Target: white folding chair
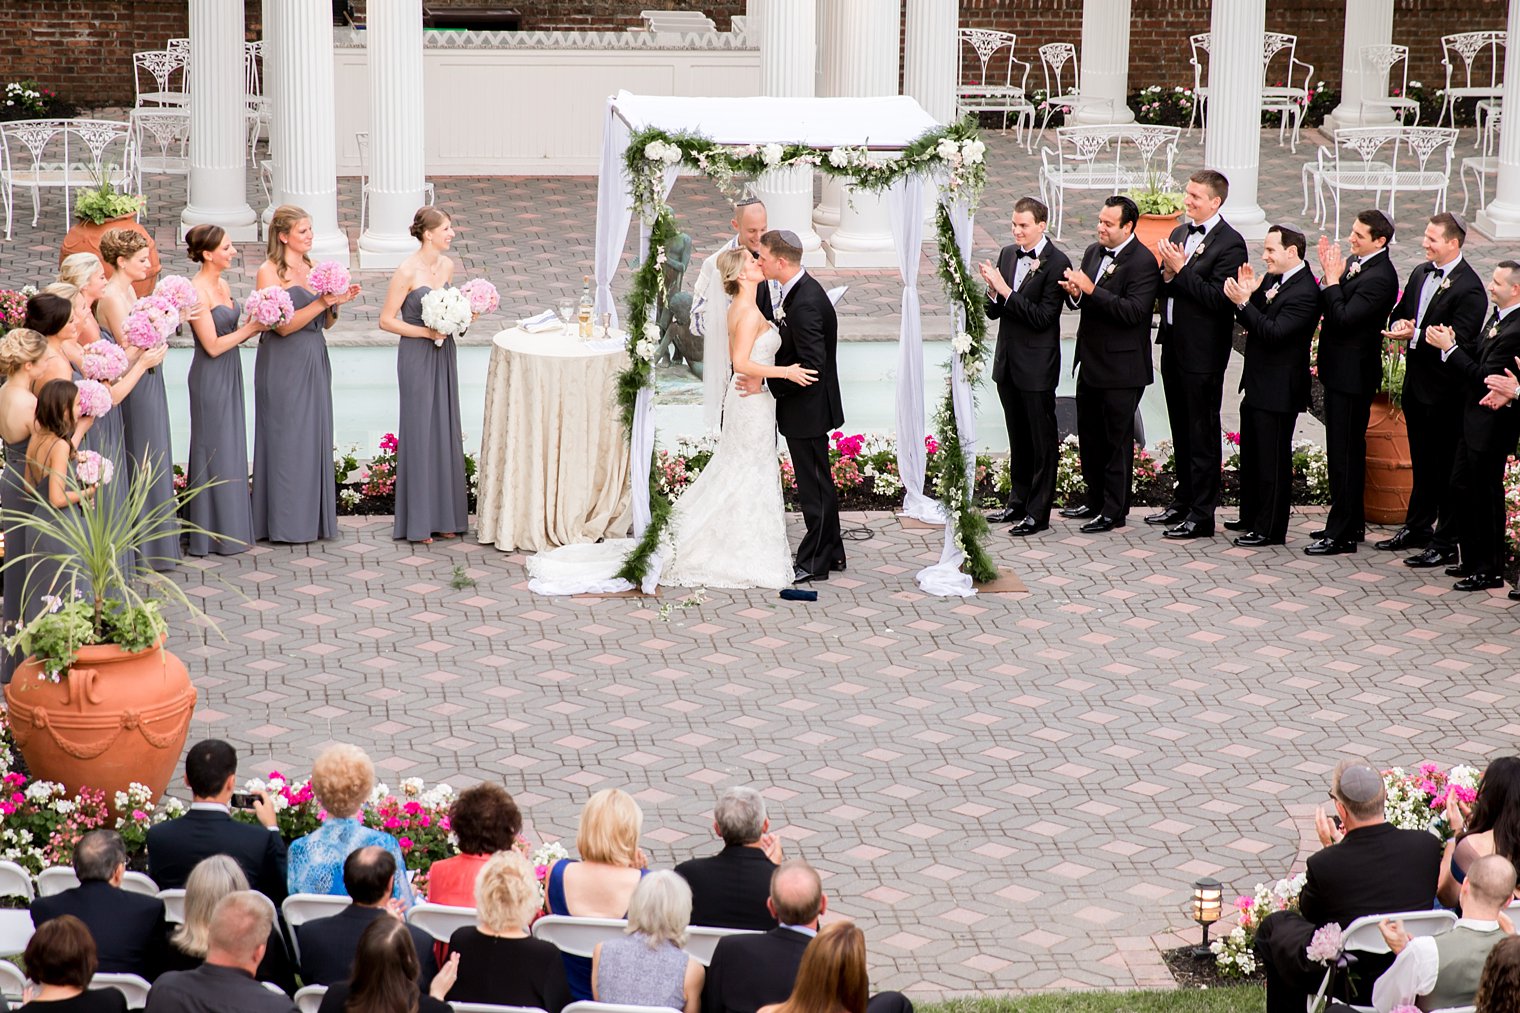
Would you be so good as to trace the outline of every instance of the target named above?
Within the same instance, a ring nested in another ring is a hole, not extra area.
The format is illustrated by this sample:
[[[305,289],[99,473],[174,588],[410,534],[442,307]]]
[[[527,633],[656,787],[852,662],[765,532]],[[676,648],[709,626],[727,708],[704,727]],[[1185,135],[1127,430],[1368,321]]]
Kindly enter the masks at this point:
[[[477,919],[477,910],[472,907],[452,906],[428,903],[418,903],[406,913],[406,921],[426,932],[440,942],[447,943],[456,929],[475,926]]]
[[[166,921],[176,924],[183,924],[184,920],[185,900],[186,891],[182,888],[161,889],[157,895],[164,904]]]
[[[754,934],[754,930],[750,930],[702,926],[689,926],[684,951],[704,966],[709,965],[719,940],[725,936],[743,934]]]
[[[465,1002],[449,1002],[450,1007],[457,1013],[547,1013],[540,1008]]]
[[[316,1013],[320,1007],[324,996],[328,990],[328,986],[320,985],[308,985],[295,992],[294,1001],[299,1013]]]
[[[534,938],[543,939],[552,943],[564,954],[583,957],[591,957],[597,944],[611,939],[623,937],[627,923],[625,919],[582,918],[569,916],[547,915],[534,922],[531,932]]]
[[[0,996],[6,1000],[19,1002],[25,989],[26,983],[26,976],[17,965],[9,961],[0,960]]]
[[[1420,113],[1419,102],[1408,97],[1408,46],[1388,44],[1359,47],[1363,96],[1360,104],[1362,122],[1367,123],[1367,109],[1388,109],[1393,111],[1399,123],[1403,124],[1405,111],[1413,111],[1413,116],[1410,125],[1417,125]]]
[[[562,1013],[681,1013],[666,1006],[645,1006],[605,1003],[590,1001],[578,1001],[565,1006]]]
[[[29,909],[0,909],[0,954],[10,955],[23,953],[34,932],[34,928]]]
[[[1387,954],[1390,950],[1380,931],[1379,924],[1384,919],[1402,922],[1404,931],[1412,937],[1436,936],[1450,930],[1458,919],[1453,912],[1442,910],[1424,910],[1420,911],[1363,916],[1356,919],[1342,932],[1343,950],[1357,952]],[[1334,974],[1334,968],[1328,968],[1316,994],[1307,1000],[1307,1013],[1314,1013],[1325,999]],[[1375,1013],[1370,1006],[1351,1005],[1352,1009],[1365,1013]]]
[[[35,894],[31,876],[19,864],[9,861],[0,861],[0,896],[9,896],[20,897],[30,902]]]
[[[156,883],[146,874],[134,871],[128,871],[124,873],[121,888],[125,891],[151,897],[158,897],[160,890]]]
[[[79,886],[80,882],[73,868],[66,866],[56,866],[43,869],[36,877],[37,895],[41,897],[54,896]]]
[[[299,893],[287,896],[281,905],[281,913],[291,930],[290,936],[296,959],[300,961],[298,936],[295,930],[298,926],[312,920],[337,914],[352,904],[352,899],[347,896],[325,895]]]
[[[145,1008],[151,986],[147,980],[135,974],[117,973],[96,973],[89,983],[89,989],[115,988],[125,996],[128,1009],[140,1009]]]

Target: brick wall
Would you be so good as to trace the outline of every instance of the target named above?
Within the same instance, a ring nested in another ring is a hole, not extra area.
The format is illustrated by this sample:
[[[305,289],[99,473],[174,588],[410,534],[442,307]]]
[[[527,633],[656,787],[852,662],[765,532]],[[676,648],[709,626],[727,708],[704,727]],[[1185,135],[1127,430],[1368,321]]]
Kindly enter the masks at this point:
[[[0,33],[0,62],[7,80],[34,78],[82,106],[130,103],[133,94],[131,52],[162,47],[167,38],[188,35],[186,0],[6,0],[11,22],[32,30]],[[1210,0],[1132,0],[1130,88],[1154,84],[1192,84],[1187,36],[1208,29]],[[1442,84],[1440,36],[1443,32],[1503,27],[1504,10],[1492,0],[1396,0],[1393,41],[1412,46],[1410,77],[1433,89]],[[1082,0],[961,0],[962,24],[1018,32],[1019,56],[1035,64],[1030,83],[1038,87],[1039,71],[1035,47],[1048,41],[1080,41]],[[1345,0],[1270,0],[1267,11],[1267,28],[1299,35],[1298,57],[1315,66],[1315,76],[1338,88]],[[528,29],[617,29],[635,23],[649,0],[426,0],[434,6],[504,6],[522,11]],[[658,6],[696,6],[726,30],[731,15],[744,13],[744,0],[699,0],[689,5],[661,2]],[[249,37],[257,38],[260,3],[246,0]]]

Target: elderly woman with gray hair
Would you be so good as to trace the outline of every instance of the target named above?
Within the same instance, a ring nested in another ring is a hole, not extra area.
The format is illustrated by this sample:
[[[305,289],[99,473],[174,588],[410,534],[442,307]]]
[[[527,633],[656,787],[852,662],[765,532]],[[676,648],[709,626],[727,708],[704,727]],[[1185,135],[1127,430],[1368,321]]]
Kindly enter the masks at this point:
[[[676,866],[675,871],[686,880],[692,890],[692,925],[764,931],[778,927],[767,907],[771,876],[784,857],[778,837],[770,832],[764,800],[757,790],[747,787],[730,787],[719,796],[714,811],[713,831],[725,843],[721,852],[709,857],[692,859]]]
[[[630,899],[625,936],[598,944],[593,953],[591,979],[594,999],[599,1002],[646,1006],[664,1006],[699,1013],[705,968],[684,951],[691,914],[691,891],[685,880],[671,871],[657,871],[644,876]]]

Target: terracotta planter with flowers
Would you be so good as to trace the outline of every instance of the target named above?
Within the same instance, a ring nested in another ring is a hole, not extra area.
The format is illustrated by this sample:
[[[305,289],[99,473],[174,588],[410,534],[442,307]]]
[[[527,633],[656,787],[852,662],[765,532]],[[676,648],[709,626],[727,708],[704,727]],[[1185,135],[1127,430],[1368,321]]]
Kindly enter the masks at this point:
[[[152,293],[161,269],[159,254],[152,236],[135,218],[146,202],[143,197],[117,193],[109,182],[103,182],[99,188],[83,192],[77,198],[74,209],[76,222],[66,234],[60,252],[60,261],[75,253],[88,252],[100,257],[100,240],[104,233],[114,228],[122,228],[139,233],[147,239],[150,258],[150,272],[144,280],[135,284],[134,289],[139,298]],[[114,265],[104,264],[107,280],[114,274]]]

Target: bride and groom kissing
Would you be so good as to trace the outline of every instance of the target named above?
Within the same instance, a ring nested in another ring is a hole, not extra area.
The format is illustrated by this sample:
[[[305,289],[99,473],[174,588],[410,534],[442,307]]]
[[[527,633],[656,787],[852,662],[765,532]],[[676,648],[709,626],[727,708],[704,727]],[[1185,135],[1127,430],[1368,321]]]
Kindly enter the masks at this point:
[[[844,423],[836,366],[837,317],[824,287],[801,266],[802,246],[794,232],[771,230],[760,235],[754,249],[737,241],[713,258],[716,275],[728,300],[726,361],[707,361],[703,368],[735,374],[724,395],[717,446],[705,468],[675,503],[659,549],[660,584],[685,587],[778,588],[828,579],[831,572],[846,567],[835,490],[829,458],[829,433]],[[616,590],[613,574],[632,542],[619,540],[590,545],[569,545],[529,558],[530,588],[540,594],[567,594]],[[776,441],[778,429],[788,446],[806,531],[794,558],[789,547]]]

